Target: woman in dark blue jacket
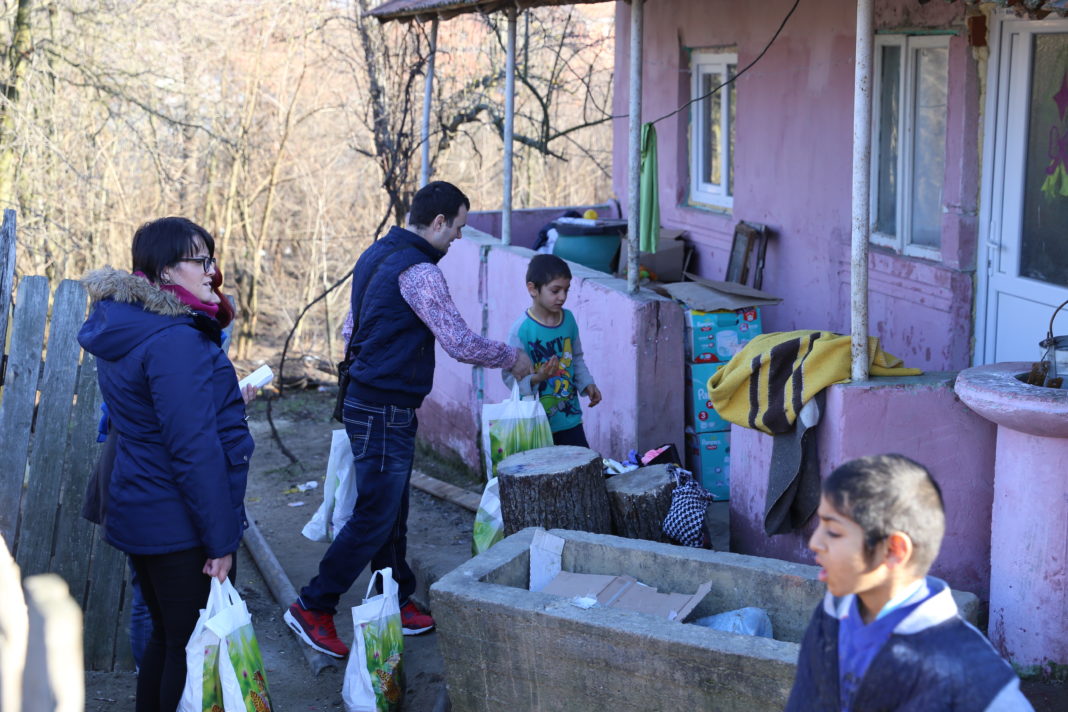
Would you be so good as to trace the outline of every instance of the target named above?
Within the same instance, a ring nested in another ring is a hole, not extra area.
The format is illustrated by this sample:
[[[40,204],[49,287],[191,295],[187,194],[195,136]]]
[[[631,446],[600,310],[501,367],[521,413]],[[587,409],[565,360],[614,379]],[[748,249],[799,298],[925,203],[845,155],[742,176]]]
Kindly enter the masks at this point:
[[[220,327],[216,319],[218,300],[210,285],[215,270],[214,241],[207,231],[184,218],[165,218],[143,225],[135,234],[132,247],[133,274],[109,268],[92,272],[83,280],[95,304],[78,337],[83,348],[97,357],[99,387],[118,436],[104,529],[106,541],[130,556],[152,616],[154,629],[138,677],[136,712],[173,712],[179,703],[186,674],[185,647],[210,590],[210,577],[224,579],[232,570],[235,552],[247,524],[243,504],[249,460],[255,446],[246,423],[244,403],[233,366],[220,347]]]

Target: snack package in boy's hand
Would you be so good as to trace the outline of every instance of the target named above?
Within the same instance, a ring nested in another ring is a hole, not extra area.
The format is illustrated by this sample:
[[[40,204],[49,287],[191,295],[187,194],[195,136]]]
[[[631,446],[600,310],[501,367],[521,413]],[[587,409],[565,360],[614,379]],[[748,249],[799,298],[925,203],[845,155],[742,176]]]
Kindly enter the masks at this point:
[[[552,434],[544,408],[538,400],[525,400],[521,398],[518,383],[513,385],[511,397],[500,403],[484,405],[482,413],[482,434],[487,479],[495,477],[498,463],[511,454],[553,445]]]

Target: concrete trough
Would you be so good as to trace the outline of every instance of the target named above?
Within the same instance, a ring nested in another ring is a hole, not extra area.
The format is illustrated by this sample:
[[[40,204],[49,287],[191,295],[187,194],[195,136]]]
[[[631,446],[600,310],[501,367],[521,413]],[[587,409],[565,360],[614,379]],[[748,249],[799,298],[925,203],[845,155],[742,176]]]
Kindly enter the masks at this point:
[[[663,592],[694,593],[702,583],[713,581],[711,590],[689,616],[690,620],[746,606],[757,606],[768,610],[776,639],[745,636],[611,608],[581,609],[564,598],[528,590],[530,545],[535,528],[517,532],[432,585],[431,598],[454,711],[640,710],[712,709],[726,711],[782,710],[791,689],[800,642],[813,609],[824,593],[816,567],[776,560],[575,531],[550,530],[565,540],[561,563],[563,571],[609,575],[628,574]],[[972,621],[979,601],[971,594],[957,594],[958,604]]]

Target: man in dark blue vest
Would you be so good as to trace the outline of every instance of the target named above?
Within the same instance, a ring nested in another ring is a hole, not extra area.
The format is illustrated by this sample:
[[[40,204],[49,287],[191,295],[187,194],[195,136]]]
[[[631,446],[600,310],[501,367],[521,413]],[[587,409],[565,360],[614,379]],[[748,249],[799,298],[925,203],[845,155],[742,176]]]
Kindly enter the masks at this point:
[[[531,362],[523,351],[473,333],[459,314],[437,263],[461,234],[470,206],[468,198],[454,185],[437,180],[415,193],[406,229],[396,226],[361,255],[353,271],[351,314],[354,324],[349,341],[353,357],[343,411],[344,423],[354,456],[357,498],[352,517],[338,533],[320,563],[319,571],[284,615],[286,622],[306,644],[326,654],[342,659],[349,649],[338,637],[333,621],[338,601],[368,564],[375,570],[390,566],[399,588],[403,634],[421,634],[434,628],[434,620],[409,600],[415,588],[415,577],[406,561],[406,526],[417,421],[415,412],[432,388],[435,360],[435,339],[453,359],[486,367],[508,369],[518,379],[531,373]]]

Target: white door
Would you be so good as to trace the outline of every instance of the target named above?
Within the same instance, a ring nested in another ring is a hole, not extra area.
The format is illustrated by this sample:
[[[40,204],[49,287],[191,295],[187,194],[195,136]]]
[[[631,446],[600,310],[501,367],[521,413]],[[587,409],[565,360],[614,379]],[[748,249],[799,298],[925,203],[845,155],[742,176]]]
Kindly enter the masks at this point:
[[[985,308],[980,304],[976,362],[1037,361],[1041,354],[1038,344],[1045,336],[1055,307],[1068,299],[1068,19],[1037,22],[1007,20],[1001,23],[990,68],[985,180],[984,185],[984,217],[986,221],[986,275],[980,275],[981,285],[985,282]],[[1053,334],[1068,334],[1068,306],[1057,317]]]

